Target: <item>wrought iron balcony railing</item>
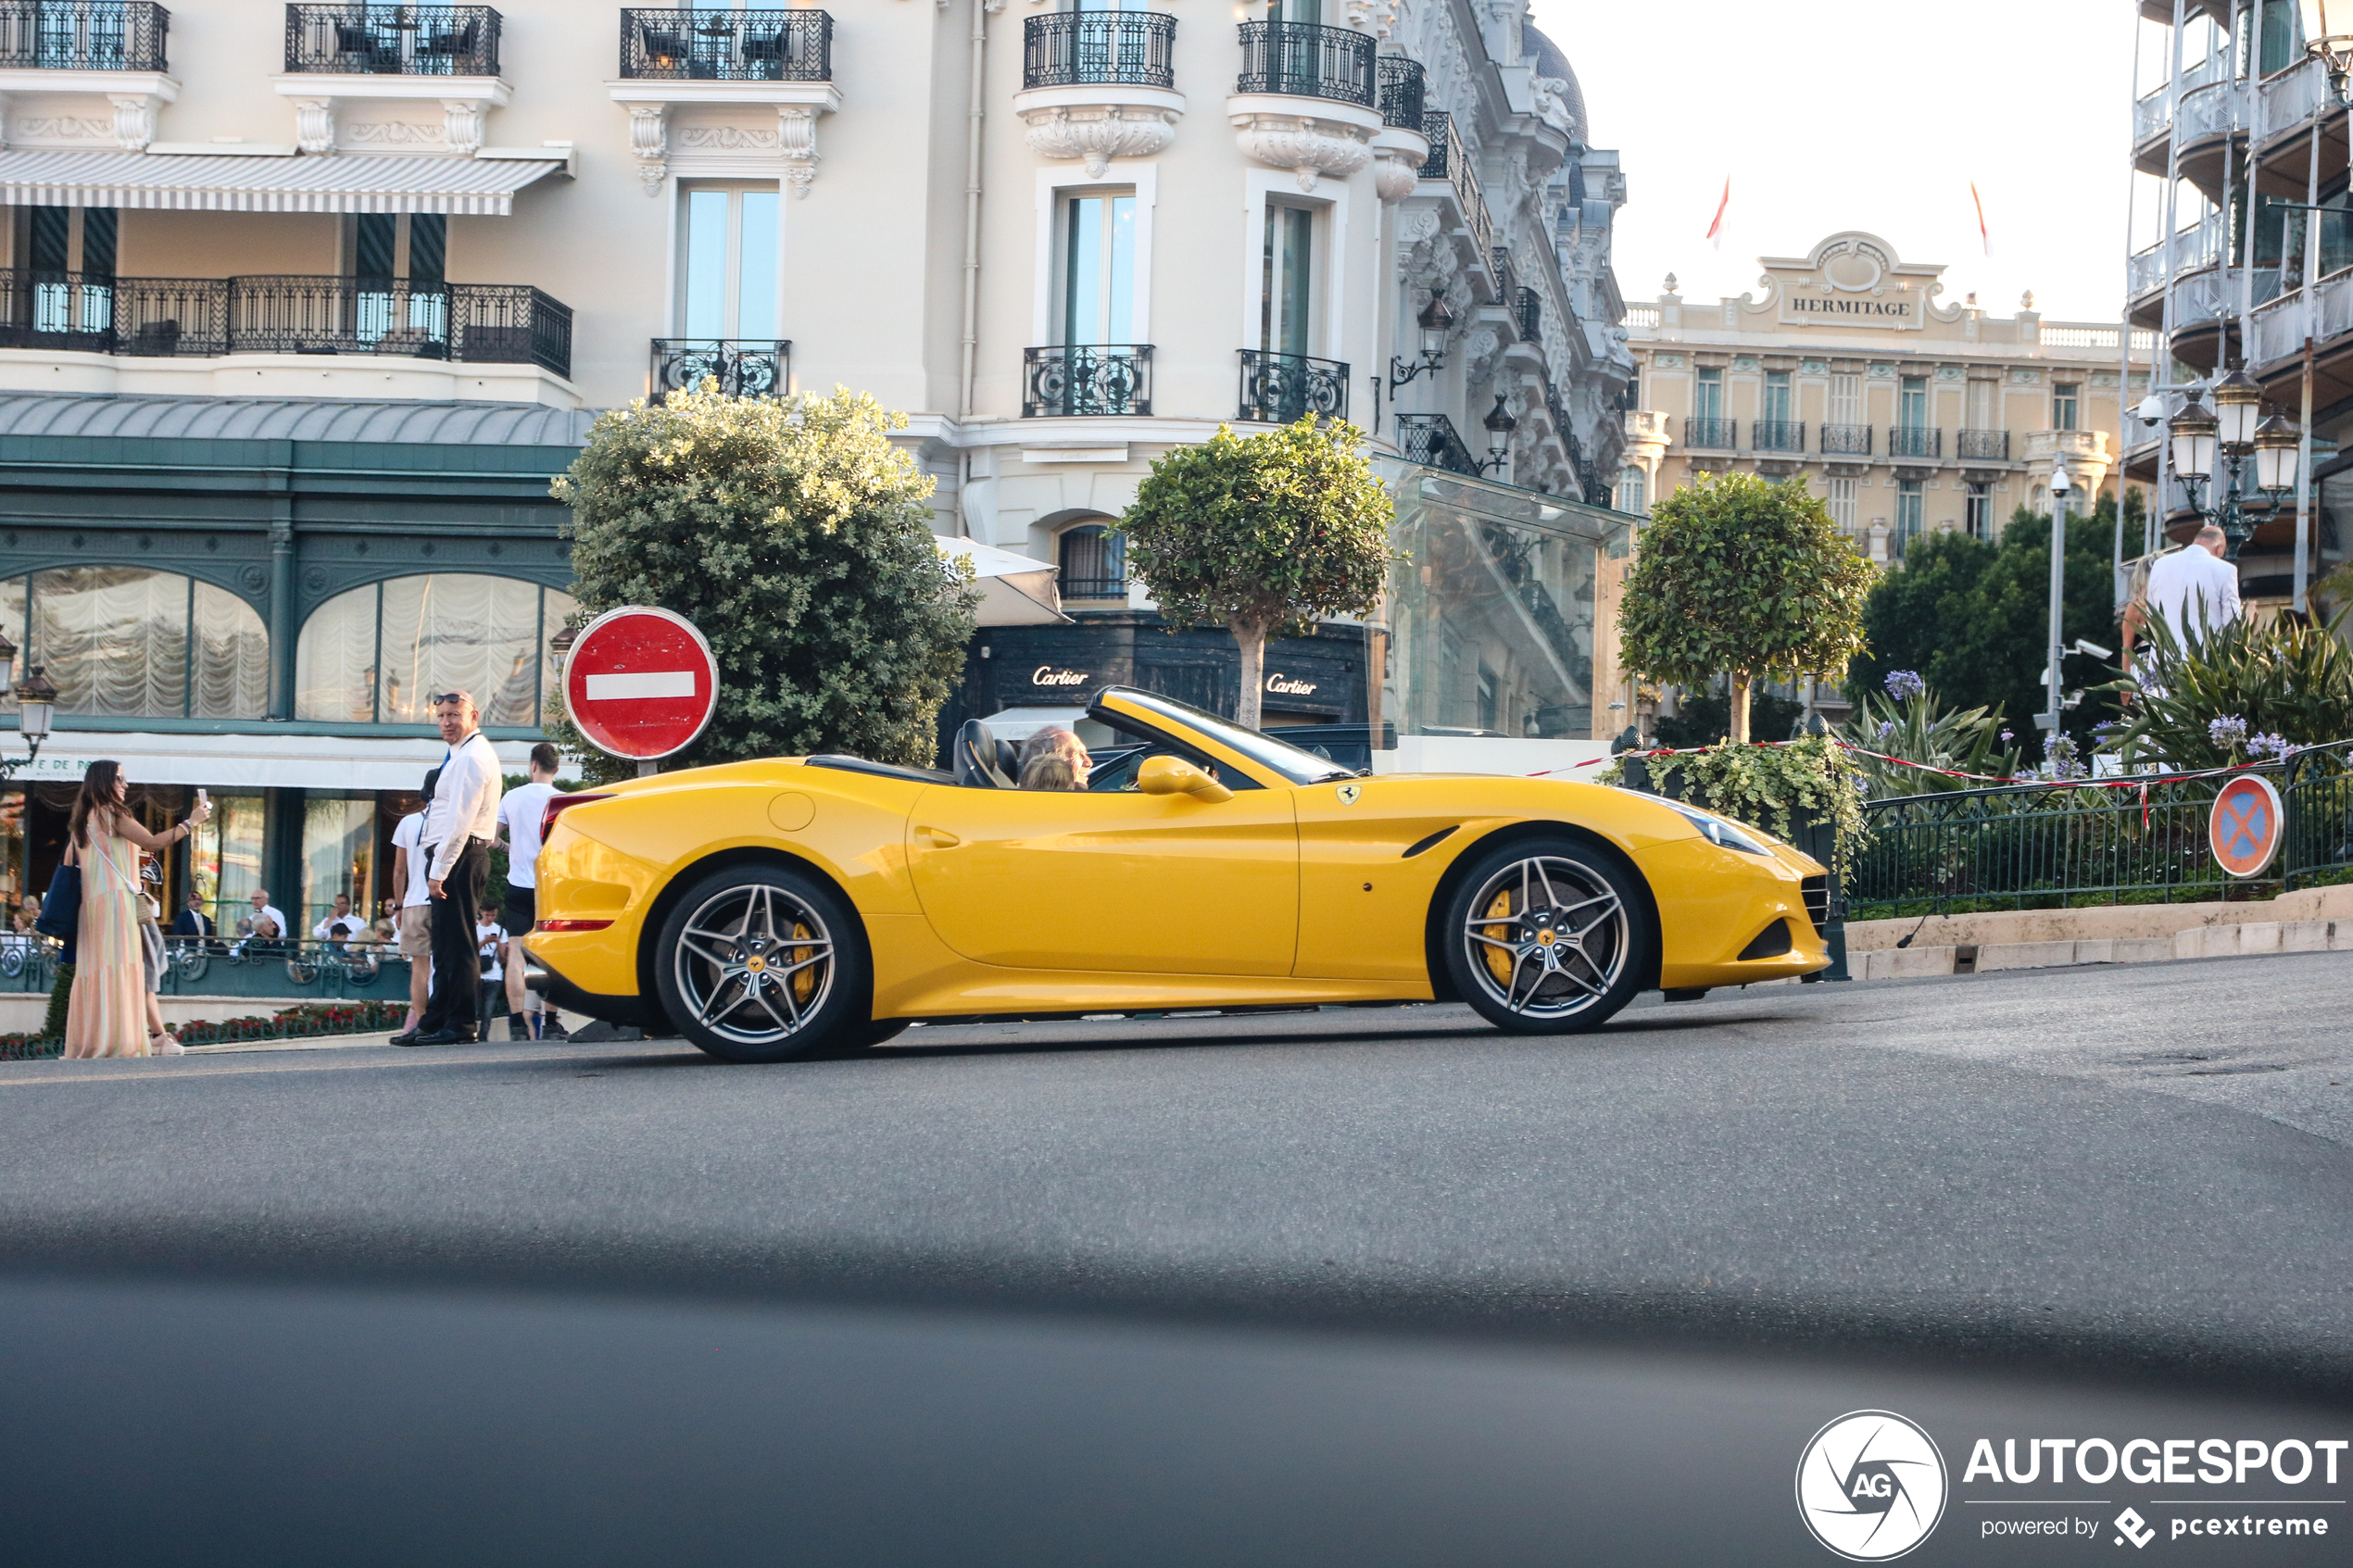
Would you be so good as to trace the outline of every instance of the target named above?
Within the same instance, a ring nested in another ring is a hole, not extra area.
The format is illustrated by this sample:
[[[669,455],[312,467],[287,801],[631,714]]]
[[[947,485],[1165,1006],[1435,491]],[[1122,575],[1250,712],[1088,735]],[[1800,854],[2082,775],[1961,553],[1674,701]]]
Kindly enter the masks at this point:
[[[621,78],[634,80],[791,81],[831,82],[831,14],[816,9],[737,10],[666,8],[624,8],[621,13]]]
[[[715,380],[721,391],[735,396],[778,396],[789,390],[789,341],[700,339],[654,339],[653,345],[655,401],[660,402],[668,393],[697,388],[707,379]]]
[[[1531,343],[1541,343],[1542,296],[1536,289],[1520,285],[1506,297],[1512,297],[1515,325],[1521,340]],[[1499,248],[1495,255],[1506,260],[1509,254]]]
[[[1239,420],[1289,424],[1311,413],[1325,419],[1347,419],[1349,366],[1345,363],[1275,352],[1240,349]]]
[[[2007,461],[2009,458],[2009,432],[1963,429],[1957,433],[1957,457],[1963,460]]]
[[[1420,132],[1425,116],[1426,74],[1422,64],[1403,56],[1384,56],[1378,59],[1378,105],[1384,125]]]
[[[1423,130],[1432,150],[1416,172],[1421,180],[1446,180],[1452,187],[1470,234],[1483,255],[1494,250],[1492,222],[1477,176],[1455,141],[1451,116],[1444,111],[1430,111],[1425,115]]]
[[[1118,10],[1079,10],[1033,16],[1025,19],[1024,85],[1025,89],[1077,84],[1117,84],[1173,88],[1173,38],[1176,19],[1158,13]]]
[[[1152,345],[1102,345],[1034,347],[1025,349],[1023,418],[1093,415],[1150,415],[1151,411],[1151,384]]]
[[[1686,419],[1685,445],[1693,448],[1715,450],[1734,450],[1737,446],[1737,422],[1731,420],[1693,416]]]
[[[1863,424],[1826,423],[1819,427],[1818,450],[1824,457],[1843,456],[1869,456],[1873,451],[1873,427]]]
[[[1889,429],[1888,455],[1892,458],[1933,458],[1941,456],[1941,429],[1934,427],[1903,425],[1899,424]]]
[[[1470,475],[1480,473],[1478,464],[1448,419],[1444,414],[1400,414],[1394,416],[1400,449],[1405,460]]]
[[[217,357],[240,353],[398,355],[480,363],[531,363],[569,377],[573,316],[570,308],[532,286],[313,276],[244,276],[212,280],[130,278],[9,268],[0,270],[0,345],[139,357]]]
[[[1751,445],[1756,452],[1802,453],[1805,449],[1805,424],[1801,421],[1775,420],[1758,420],[1752,423]]]
[[[1317,98],[1373,107],[1377,102],[1375,39],[1347,28],[1303,22],[1265,21],[1241,23],[1239,31],[1244,62],[1235,88],[1239,94],[1266,94]]]
[[[22,69],[166,71],[169,12],[148,0],[0,0],[0,68]]]
[[[288,72],[428,76],[494,77],[499,74],[500,14],[492,7],[474,6],[334,4],[298,3],[286,6],[284,69]]]

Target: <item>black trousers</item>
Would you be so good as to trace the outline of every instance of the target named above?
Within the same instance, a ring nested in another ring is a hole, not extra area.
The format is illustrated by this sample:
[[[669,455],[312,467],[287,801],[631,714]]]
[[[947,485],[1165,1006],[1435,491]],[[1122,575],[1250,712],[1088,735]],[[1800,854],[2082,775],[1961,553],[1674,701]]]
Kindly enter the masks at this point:
[[[444,896],[431,900],[432,985],[427,1005],[418,1027],[428,1034],[445,1029],[470,1035],[475,1035],[480,977],[476,933],[477,916],[487,875],[487,845],[476,837],[459,854],[444,884]],[[430,869],[432,851],[427,851],[426,866]]]

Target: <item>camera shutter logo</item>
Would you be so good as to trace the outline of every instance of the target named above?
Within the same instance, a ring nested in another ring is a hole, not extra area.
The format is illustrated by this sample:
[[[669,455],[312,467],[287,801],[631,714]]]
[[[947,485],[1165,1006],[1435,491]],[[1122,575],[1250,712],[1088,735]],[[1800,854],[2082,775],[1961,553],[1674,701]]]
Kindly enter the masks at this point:
[[[1832,1553],[1855,1562],[1881,1562],[1901,1557],[1928,1537],[1940,1520],[1947,1499],[1947,1474],[1941,1453],[1926,1430],[1901,1415],[1882,1411],[1859,1411],[1835,1419],[1817,1433],[1802,1452],[1796,1477],[1796,1497],[1801,1516],[1815,1537]]]

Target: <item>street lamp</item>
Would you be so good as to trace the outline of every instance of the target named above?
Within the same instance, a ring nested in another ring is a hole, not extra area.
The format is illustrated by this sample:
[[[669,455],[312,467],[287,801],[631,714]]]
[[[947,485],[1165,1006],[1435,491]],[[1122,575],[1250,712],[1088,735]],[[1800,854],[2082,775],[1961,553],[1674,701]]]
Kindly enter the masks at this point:
[[[15,689],[13,694],[19,706],[19,732],[27,742],[28,752],[24,759],[0,759],[0,780],[10,778],[21,768],[31,764],[51,731],[57,689],[45,677],[44,667],[35,665]],[[5,636],[0,636],[0,667],[13,660],[18,650]]]
[[[2062,702],[2063,619],[2067,501],[2073,484],[2063,460],[2056,461],[2048,483],[2053,504],[2050,544],[2046,710],[2038,720],[2038,726],[2055,734],[2058,732]]]
[[[1446,341],[1456,319],[1440,291],[1433,288],[1429,301],[1416,318],[1419,331],[1419,360],[1412,364],[1393,356],[1390,371],[1389,384],[1391,395],[1426,372],[1435,373],[1442,365]]]
[[[2353,0],[2298,0],[2307,53],[2323,61],[2333,88],[2341,97],[2346,91],[2349,56],[2353,57]]]
[[[2301,431],[2280,415],[2264,416],[2260,387],[2239,368],[2230,371],[2210,389],[2215,407],[2211,411],[2195,395],[2167,421],[2173,466],[2199,519],[2221,528],[2227,540],[2226,558],[2234,562],[2258,525],[2257,491],[2264,497],[2259,510],[2274,513],[2284,494],[2296,486]],[[2202,500],[2201,489],[2211,481],[2215,489]]]
[[[1508,465],[1510,440],[1518,421],[1505,410],[1505,395],[1497,395],[1494,408],[1482,420],[1483,427],[1489,432],[1489,460],[1478,465],[1478,471],[1484,473],[1492,469],[1501,471]]]

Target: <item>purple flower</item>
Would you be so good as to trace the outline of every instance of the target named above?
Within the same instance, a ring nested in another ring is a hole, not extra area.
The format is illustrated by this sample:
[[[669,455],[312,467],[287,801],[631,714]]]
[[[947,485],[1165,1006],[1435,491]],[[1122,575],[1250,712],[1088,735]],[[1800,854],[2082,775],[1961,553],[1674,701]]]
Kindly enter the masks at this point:
[[[1910,700],[1923,696],[1927,689],[1925,680],[1915,671],[1899,670],[1892,671],[1885,677],[1884,684],[1889,696],[1900,701]]]
[[[2247,725],[2242,718],[2235,716],[2222,716],[2210,721],[2208,727],[2210,742],[2220,748],[2234,748],[2244,746],[2247,739]]]
[[[2295,746],[2275,732],[2254,734],[2246,740],[2245,748],[2251,759],[2269,756],[2284,759]]]
[[[2005,727],[2000,733],[2000,739],[2006,746],[2014,740],[2014,732]]]
[[[1879,725],[1876,734],[1877,740],[1881,743],[1885,743],[1894,733],[1896,727],[1893,721],[1883,721]]]

